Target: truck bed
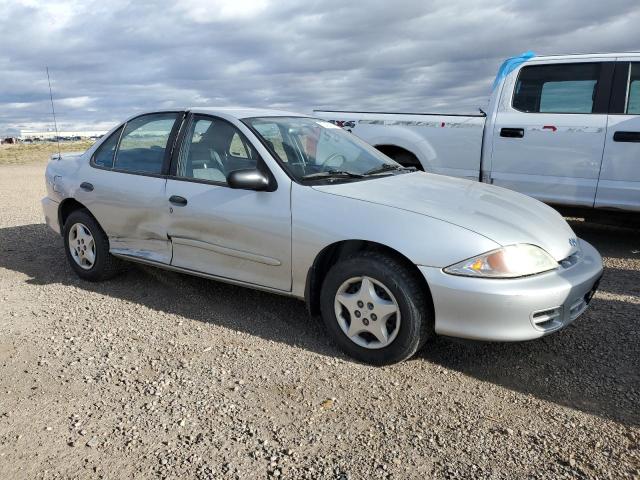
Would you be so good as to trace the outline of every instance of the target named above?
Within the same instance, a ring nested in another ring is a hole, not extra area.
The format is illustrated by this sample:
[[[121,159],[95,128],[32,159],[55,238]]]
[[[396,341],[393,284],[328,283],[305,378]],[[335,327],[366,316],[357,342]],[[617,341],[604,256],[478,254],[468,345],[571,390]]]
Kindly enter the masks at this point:
[[[483,133],[485,122],[485,114],[462,115],[458,114],[427,114],[315,110],[314,115],[349,130],[364,140],[402,163],[412,164],[411,156],[419,160],[417,165],[429,172],[477,180],[479,175]]]

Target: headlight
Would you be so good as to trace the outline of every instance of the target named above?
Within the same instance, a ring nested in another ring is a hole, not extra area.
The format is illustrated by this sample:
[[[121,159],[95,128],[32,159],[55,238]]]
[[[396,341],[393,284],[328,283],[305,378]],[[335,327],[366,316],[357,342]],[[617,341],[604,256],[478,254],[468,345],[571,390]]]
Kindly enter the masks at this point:
[[[465,276],[496,278],[512,278],[526,276],[544,272],[558,268],[558,263],[544,250],[536,246],[527,244],[518,244],[500,248],[458,263],[445,268],[444,271],[449,274]]]

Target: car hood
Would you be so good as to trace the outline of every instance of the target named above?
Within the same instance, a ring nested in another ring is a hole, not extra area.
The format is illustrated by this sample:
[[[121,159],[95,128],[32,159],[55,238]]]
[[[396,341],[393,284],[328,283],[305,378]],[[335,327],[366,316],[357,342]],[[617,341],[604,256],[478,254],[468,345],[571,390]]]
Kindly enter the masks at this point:
[[[405,210],[435,218],[468,229],[484,236],[503,246],[519,243],[533,244],[542,247],[558,261],[572,254],[577,249],[569,243],[576,235],[561,215],[552,208],[530,197],[503,188],[467,180],[421,172],[415,172],[362,181],[356,181],[339,184],[313,186],[317,191]]]

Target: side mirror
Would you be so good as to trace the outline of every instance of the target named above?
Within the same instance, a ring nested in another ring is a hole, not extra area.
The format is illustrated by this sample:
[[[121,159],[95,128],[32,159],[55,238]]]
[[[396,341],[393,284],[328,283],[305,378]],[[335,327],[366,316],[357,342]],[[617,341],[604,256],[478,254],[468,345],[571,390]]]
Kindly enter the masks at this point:
[[[257,169],[245,169],[241,170],[235,170],[228,174],[226,179],[229,187],[235,189],[239,189],[259,191],[264,191],[269,189],[270,183],[269,178],[263,173]]]

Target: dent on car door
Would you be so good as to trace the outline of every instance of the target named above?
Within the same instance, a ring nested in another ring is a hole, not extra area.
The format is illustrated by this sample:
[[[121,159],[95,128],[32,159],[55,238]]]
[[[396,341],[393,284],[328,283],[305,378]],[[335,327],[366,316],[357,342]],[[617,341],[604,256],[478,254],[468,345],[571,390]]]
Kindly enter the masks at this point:
[[[509,80],[513,95],[501,101],[493,132],[493,151],[491,159],[491,182],[524,193],[549,203],[572,205],[593,206],[604,145],[611,77],[613,70],[613,62],[592,61],[575,63],[527,64]]]
[[[291,228],[290,185],[279,185],[275,191],[260,191],[233,189],[227,185],[227,176],[233,171],[266,167],[256,150],[239,128],[222,119],[203,115],[194,115],[184,129],[182,146],[174,157],[171,177],[167,180],[165,206],[169,213],[168,233],[173,245],[172,265],[183,268],[241,282],[287,291],[291,289]]]
[[[606,141],[601,172],[599,179],[595,204],[596,207],[611,208],[640,211],[640,62],[621,61],[616,66],[611,103],[611,111],[608,118]]]
[[[108,235],[112,253],[137,257],[169,264],[171,257],[171,247],[167,237],[165,218],[165,172],[169,164],[171,148],[180,114],[175,112],[144,115],[130,120],[107,139],[94,153],[84,181],[94,188],[90,191],[81,191],[79,201],[87,206]]]

